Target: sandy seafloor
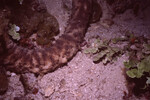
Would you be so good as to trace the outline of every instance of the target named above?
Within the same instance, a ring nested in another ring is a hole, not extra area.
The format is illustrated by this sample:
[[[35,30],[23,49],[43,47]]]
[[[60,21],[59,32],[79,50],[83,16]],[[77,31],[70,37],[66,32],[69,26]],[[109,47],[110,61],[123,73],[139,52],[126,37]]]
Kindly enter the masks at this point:
[[[37,88],[39,92],[34,94],[31,92],[25,95],[25,91],[24,90],[23,85],[19,80],[20,75],[16,75],[15,73],[7,73],[12,75],[9,78],[9,85],[8,90],[5,95],[0,96],[0,100],[13,100],[16,96],[15,100],[123,100],[123,96],[128,92],[126,85],[126,80],[122,70],[124,66],[123,62],[129,58],[125,55],[119,57],[117,61],[112,64],[103,65],[102,63],[94,64],[91,58],[87,55],[83,53],[83,49],[74,56],[72,60],[68,62],[68,64],[62,67],[51,73],[49,73],[41,77],[36,78],[33,74],[29,73],[23,75],[28,79],[28,83],[30,87]],[[85,38],[86,42],[92,37],[99,36],[101,39],[106,38],[111,39],[109,38],[119,37],[127,31],[130,31],[138,35],[144,34],[144,36],[150,36],[150,13],[148,14],[150,7],[144,10],[140,10],[139,16],[134,16],[133,11],[130,9],[122,14],[114,16],[116,18],[111,19],[111,12],[109,12],[108,7],[102,7],[103,11],[103,15],[100,21],[91,25],[88,29]],[[60,25],[61,34],[64,32],[70,12],[71,6],[71,0],[42,0],[44,1],[49,12],[56,17]],[[103,24],[103,20],[109,18],[115,22],[111,27],[107,27]],[[143,98],[131,97],[130,100],[146,100]],[[63,4],[67,5],[69,8],[64,8]],[[105,4],[105,2],[101,0],[100,2]]]

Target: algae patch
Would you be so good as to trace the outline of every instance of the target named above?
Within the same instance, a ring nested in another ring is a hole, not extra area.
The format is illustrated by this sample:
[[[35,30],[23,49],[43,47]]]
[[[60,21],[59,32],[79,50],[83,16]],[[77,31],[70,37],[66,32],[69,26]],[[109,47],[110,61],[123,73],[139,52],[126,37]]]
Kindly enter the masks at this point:
[[[17,33],[20,29],[18,25],[17,27],[15,24],[10,24],[10,31],[9,29],[8,33],[13,39],[18,41],[19,39],[20,41],[20,35],[21,34]]]

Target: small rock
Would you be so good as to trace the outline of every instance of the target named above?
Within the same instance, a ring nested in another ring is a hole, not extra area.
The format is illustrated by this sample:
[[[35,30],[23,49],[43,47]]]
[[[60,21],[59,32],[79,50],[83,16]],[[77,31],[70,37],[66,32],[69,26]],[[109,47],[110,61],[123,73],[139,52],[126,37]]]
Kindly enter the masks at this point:
[[[32,93],[36,95],[37,94],[39,90],[36,88],[35,87],[32,91]]]
[[[139,48],[138,48],[134,45],[133,44],[130,48],[133,50],[137,50],[138,52]]]
[[[46,88],[44,93],[45,95],[45,97],[47,97],[51,96],[54,92],[54,90],[55,90],[53,86],[48,86],[50,87]]]

